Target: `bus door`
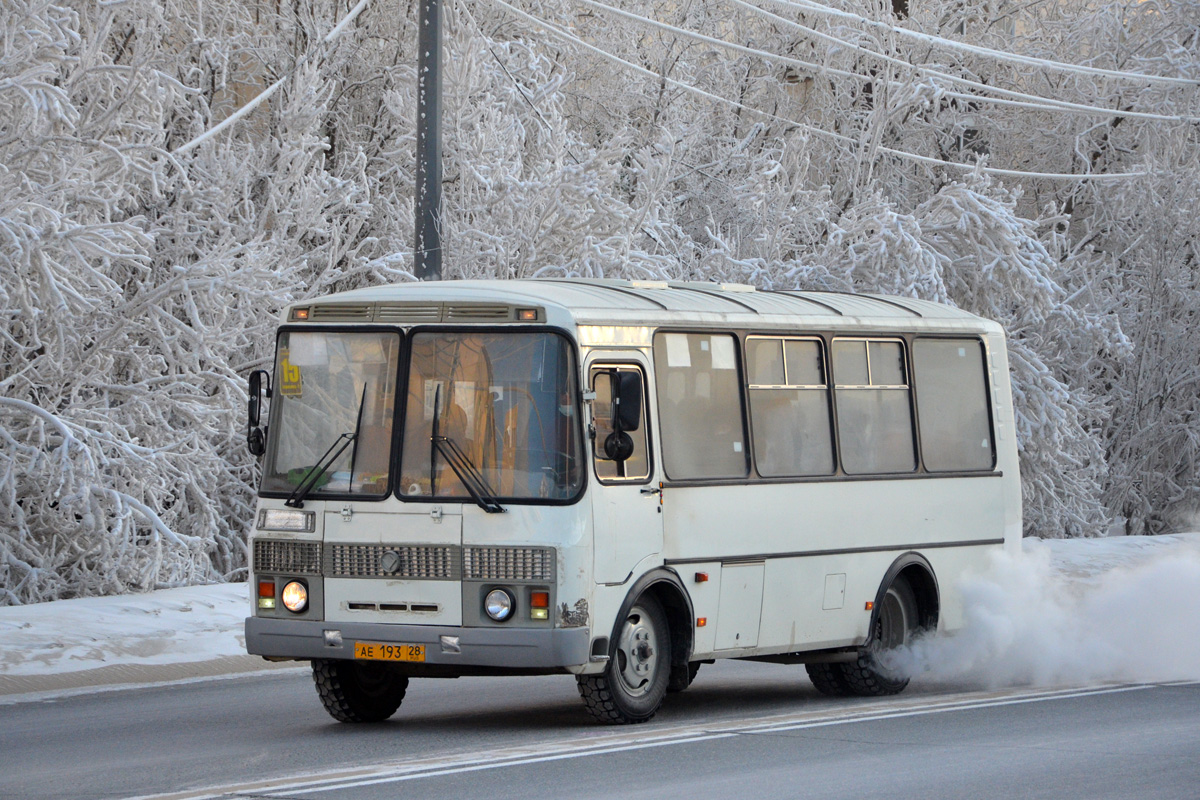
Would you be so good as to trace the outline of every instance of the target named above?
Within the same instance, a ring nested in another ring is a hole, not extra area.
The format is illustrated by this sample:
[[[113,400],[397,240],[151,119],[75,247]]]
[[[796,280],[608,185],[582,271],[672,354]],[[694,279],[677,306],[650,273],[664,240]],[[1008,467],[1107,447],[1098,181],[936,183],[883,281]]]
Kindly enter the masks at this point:
[[[638,562],[661,551],[663,544],[663,519],[661,511],[659,486],[651,456],[648,405],[649,391],[645,356],[637,352],[621,353],[604,352],[588,359],[588,388],[596,394],[591,403],[592,463],[596,486],[592,496],[594,531],[594,579],[596,583],[624,583]]]

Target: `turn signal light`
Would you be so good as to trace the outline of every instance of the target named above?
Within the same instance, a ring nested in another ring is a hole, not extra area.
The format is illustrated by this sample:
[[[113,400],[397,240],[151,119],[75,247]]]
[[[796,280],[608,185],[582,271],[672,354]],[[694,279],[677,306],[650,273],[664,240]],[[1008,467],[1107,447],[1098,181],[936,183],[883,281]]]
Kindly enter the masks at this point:
[[[698,617],[696,621],[696,627],[706,627],[707,623],[707,617]]]
[[[874,610],[873,609],[874,604],[873,601],[866,601],[865,606],[865,610],[868,611]]]
[[[258,581],[258,596],[261,598],[274,597],[275,593],[275,585],[273,581]]]
[[[546,591],[533,591],[530,595],[530,604],[532,608],[536,608],[547,609],[549,604],[549,593]]]

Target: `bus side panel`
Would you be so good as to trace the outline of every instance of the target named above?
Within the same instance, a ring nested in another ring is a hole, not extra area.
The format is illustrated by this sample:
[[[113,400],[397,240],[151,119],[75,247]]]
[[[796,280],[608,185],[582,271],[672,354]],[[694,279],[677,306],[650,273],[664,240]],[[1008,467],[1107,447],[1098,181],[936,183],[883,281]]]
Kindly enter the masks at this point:
[[[949,569],[941,581],[943,617],[952,628],[961,618],[961,603],[953,589],[960,564],[980,562],[1004,536],[1005,480],[995,475],[965,478],[936,478],[667,488],[664,498],[665,560],[703,559],[733,564],[762,559],[766,564],[757,650],[808,649],[859,644],[866,638],[870,615],[865,602],[872,601],[889,566],[901,554],[914,549]],[[971,555],[942,555],[950,550]]]

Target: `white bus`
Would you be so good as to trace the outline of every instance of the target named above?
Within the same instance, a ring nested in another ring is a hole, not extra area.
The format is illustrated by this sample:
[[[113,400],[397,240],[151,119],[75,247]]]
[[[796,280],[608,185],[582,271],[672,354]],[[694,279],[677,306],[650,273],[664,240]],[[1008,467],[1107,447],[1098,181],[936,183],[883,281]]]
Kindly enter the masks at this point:
[[[804,664],[818,690],[830,694],[891,695],[908,682],[887,668],[886,654],[921,630],[951,630],[963,623],[956,579],[998,547],[1016,548],[1021,533],[1021,496],[1005,341],[1001,326],[957,309],[909,298],[810,292],[766,292],[739,285],[608,280],[436,281],[350,291],[290,306],[278,334],[274,373],[251,375],[249,444],[264,459],[251,551],[251,613],[245,628],[247,650],[273,660],[308,660],[326,711],[340,721],[379,721],[397,711],[412,677],[572,673],[589,712],[604,723],[636,723],[652,717],[668,692],[686,689],[700,665],[723,657]],[[270,398],[269,419],[259,419],[264,396]]]

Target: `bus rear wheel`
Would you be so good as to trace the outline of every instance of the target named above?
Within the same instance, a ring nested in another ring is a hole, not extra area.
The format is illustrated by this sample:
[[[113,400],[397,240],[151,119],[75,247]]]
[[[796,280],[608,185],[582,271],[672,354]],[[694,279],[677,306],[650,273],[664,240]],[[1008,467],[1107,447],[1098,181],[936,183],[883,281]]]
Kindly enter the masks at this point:
[[[590,714],[599,721],[610,724],[633,724],[647,721],[654,716],[663,701],[671,671],[670,656],[671,650],[670,633],[666,616],[657,600],[650,595],[643,595],[631,606],[617,626],[605,671],[597,675],[577,675],[578,690]]]
[[[851,693],[845,676],[844,663],[809,663],[804,666],[816,689],[822,694],[829,696],[843,696]]]
[[[408,687],[408,677],[397,673],[391,665],[347,660],[317,660],[312,661],[313,680],[319,696],[327,712],[335,719],[341,722],[379,722],[391,717],[400,706]]]
[[[848,694],[862,696],[881,696],[897,694],[909,684],[909,677],[897,669],[893,656],[895,650],[910,643],[919,626],[919,609],[914,591],[906,578],[899,576],[890,585],[881,602],[871,639],[867,646],[859,650],[857,659],[853,662],[840,665]]]

